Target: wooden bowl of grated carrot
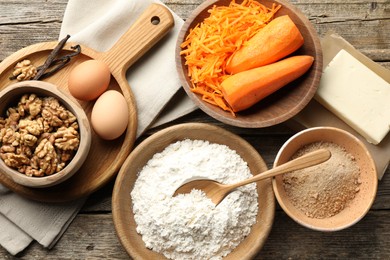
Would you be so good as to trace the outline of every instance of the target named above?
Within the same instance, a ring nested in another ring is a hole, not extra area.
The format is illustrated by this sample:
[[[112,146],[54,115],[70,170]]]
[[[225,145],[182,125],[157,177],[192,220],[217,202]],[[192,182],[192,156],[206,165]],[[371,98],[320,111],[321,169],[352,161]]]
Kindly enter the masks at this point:
[[[179,35],[176,48],[176,60],[178,73],[183,87],[188,95],[199,108],[212,117],[226,124],[248,128],[258,128],[272,126],[283,122],[294,116],[305,107],[315,94],[319,83],[322,71],[322,51],[318,35],[309,20],[293,5],[282,0],[264,0],[260,1],[250,0],[238,1],[226,0],[206,1],[194,10],[183,26]]]

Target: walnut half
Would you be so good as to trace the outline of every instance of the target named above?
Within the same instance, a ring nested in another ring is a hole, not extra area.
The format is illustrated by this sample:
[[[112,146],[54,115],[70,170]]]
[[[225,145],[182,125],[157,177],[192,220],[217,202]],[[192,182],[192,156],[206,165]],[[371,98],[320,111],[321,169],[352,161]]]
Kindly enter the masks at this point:
[[[37,68],[33,65],[32,64],[30,60],[24,60],[20,62],[19,62],[15,65],[13,73],[12,73],[14,78],[15,78],[19,81],[28,80],[32,79],[36,76],[37,72]]]

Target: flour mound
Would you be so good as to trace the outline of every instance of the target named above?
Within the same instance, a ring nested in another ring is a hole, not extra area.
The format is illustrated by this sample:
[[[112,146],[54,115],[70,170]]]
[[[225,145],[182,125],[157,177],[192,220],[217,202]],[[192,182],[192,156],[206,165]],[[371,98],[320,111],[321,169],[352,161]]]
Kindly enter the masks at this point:
[[[252,176],[246,163],[237,153],[226,146],[199,140],[183,140],[170,145],[162,152],[154,155],[140,172],[131,194],[133,202],[133,210],[138,232],[148,248],[163,254],[170,259],[220,259],[230,253],[250,232],[252,225],[256,223],[258,208],[256,184],[250,184],[239,188],[230,194],[216,207],[200,190],[194,190],[188,194],[171,197],[175,190],[187,180],[196,177],[206,177],[224,183],[234,183]]]

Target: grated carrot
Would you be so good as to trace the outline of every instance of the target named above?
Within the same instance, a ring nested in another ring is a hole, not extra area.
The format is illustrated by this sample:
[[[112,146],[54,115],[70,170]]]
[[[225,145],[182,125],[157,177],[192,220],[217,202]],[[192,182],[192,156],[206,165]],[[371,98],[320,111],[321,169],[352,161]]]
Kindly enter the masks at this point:
[[[191,80],[191,90],[195,93],[201,95],[204,101],[220,107],[224,110],[234,113],[225,100],[223,96],[220,84],[228,75],[225,71],[228,60],[232,53],[243,46],[248,40],[268,23],[272,20],[275,14],[282,6],[273,4],[271,8],[266,7],[257,1],[253,0],[244,0],[240,5],[233,0],[228,6],[214,6],[208,10],[210,16],[190,30],[189,34],[181,45],[182,50],[180,54],[184,55],[188,69],[188,75]]]

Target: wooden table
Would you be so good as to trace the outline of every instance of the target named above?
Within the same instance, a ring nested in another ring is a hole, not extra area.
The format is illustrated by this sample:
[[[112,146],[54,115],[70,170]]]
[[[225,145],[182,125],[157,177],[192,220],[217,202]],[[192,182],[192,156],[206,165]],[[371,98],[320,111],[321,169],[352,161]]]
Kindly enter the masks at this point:
[[[268,240],[256,259],[270,259],[357,258],[365,259],[370,258],[390,259],[390,170],[386,171],[384,178],[380,182],[376,201],[366,217],[351,228],[333,233],[322,233],[309,230],[295,223],[278,206],[274,224]],[[390,68],[390,0],[293,0],[292,2],[304,12],[313,24],[321,37],[329,30],[333,30],[342,36],[364,54],[385,67]],[[108,185],[92,195],[56,246],[51,250],[44,249],[37,243],[33,243],[18,257],[25,259],[126,259],[129,257],[119,243],[113,226],[111,210],[111,194],[113,187],[113,181]],[[67,0],[0,0],[0,61],[20,48],[36,43],[57,40],[64,11],[67,4]],[[202,112],[198,110],[162,127],[185,122],[203,122],[218,125],[240,135],[255,147],[270,167],[279,148],[295,132],[284,125],[261,129],[242,129],[225,125],[214,120]],[[166,4],[184,20],[202,0],[164,0]],[[5,249],[0,248],[0,259],[14,259]],[[154,129],[149,131],[136,142],[138,143],[159,129]]]

